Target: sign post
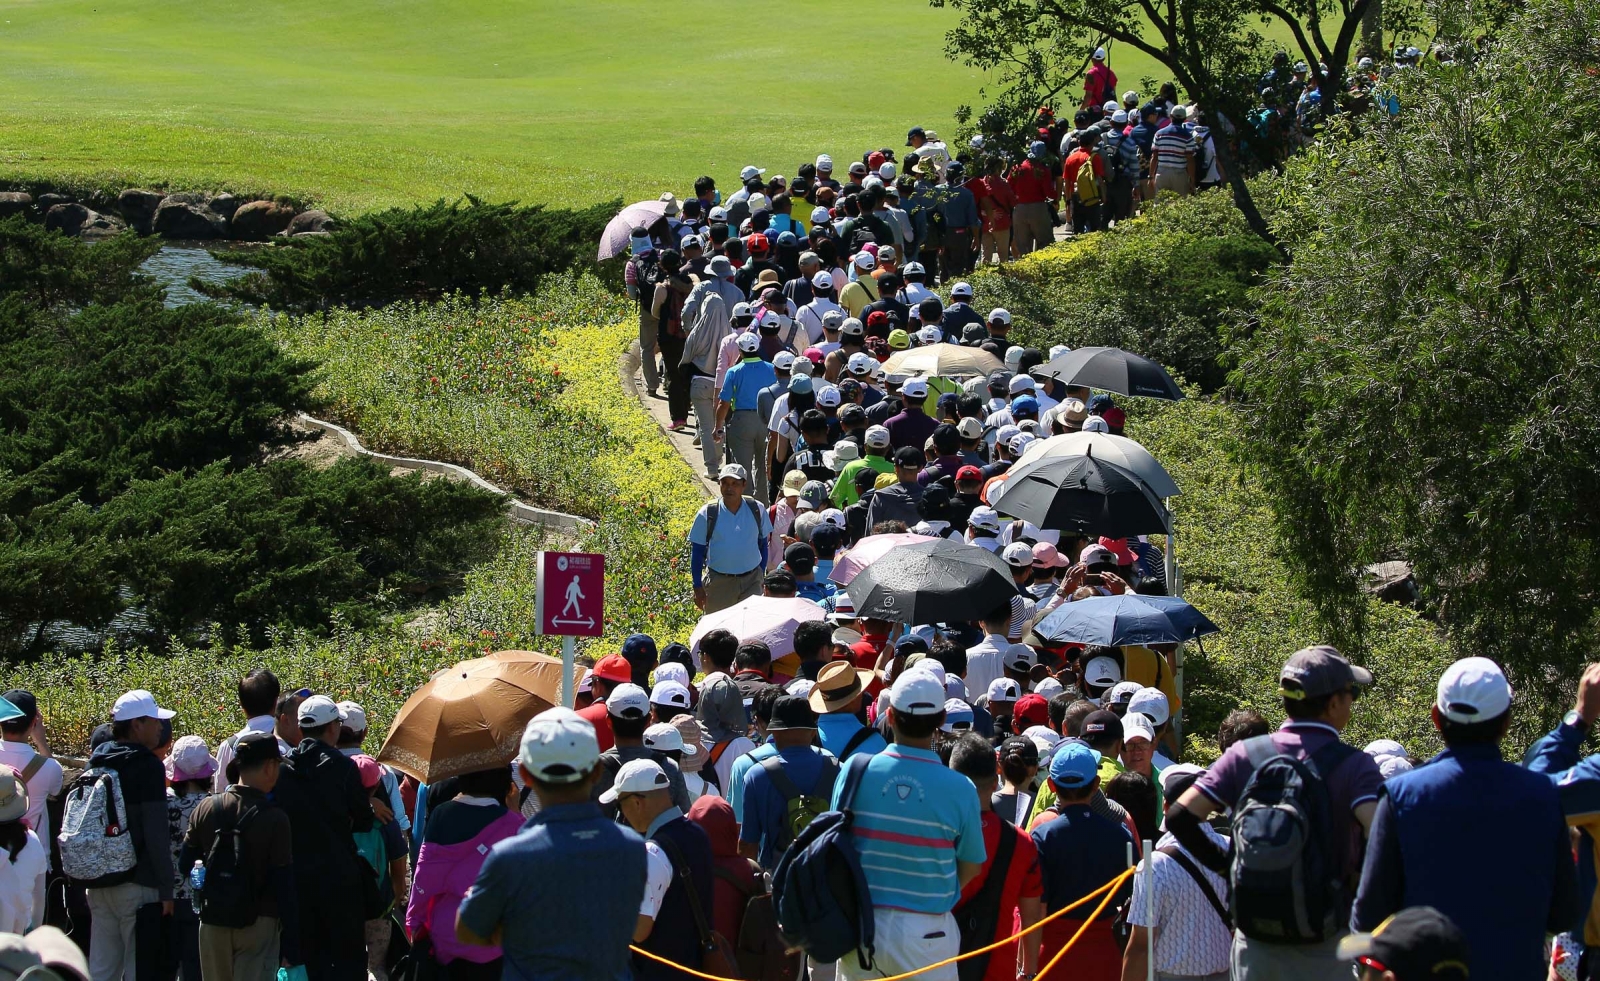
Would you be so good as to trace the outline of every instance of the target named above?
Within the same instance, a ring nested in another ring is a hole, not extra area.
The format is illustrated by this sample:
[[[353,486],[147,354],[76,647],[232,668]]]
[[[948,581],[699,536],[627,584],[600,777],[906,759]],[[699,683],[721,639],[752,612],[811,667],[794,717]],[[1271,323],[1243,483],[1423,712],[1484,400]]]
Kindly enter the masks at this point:
[[[539,551],[537,561],[536,611],[537,632],[544,635],[554,635],[563,637],[562,658],[563,663],[561,701],[570,708],[575,702],[575,637],[601,637],[604,627],[604,558],[603,554]]]

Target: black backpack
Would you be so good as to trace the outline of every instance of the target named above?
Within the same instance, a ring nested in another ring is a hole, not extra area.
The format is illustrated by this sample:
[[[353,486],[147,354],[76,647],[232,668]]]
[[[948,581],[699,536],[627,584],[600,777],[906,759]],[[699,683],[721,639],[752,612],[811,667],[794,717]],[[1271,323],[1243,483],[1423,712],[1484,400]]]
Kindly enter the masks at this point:
[[[1194,158],[1196,186],[1204,180],[1210,168],[1210,158],[1206,150],[1206,141],[1210,135],[1208,129],[1202,126],[1196,126],[1192,134],[1195,145]]]
[[[1230,877],[1230,911],[1237,928],[1250,939],[1279,944],[1318,944],[1339,932],[1341,915],[1346,911],[1347,887],[1340,879],[1326,778],[1360,750],[1335,740],[1303,760],[1281,752],[1269,736],[1259,736],[1243,743],[1254,770],[1235,806],[1231,826],[1233,844]]]
[[[254,880],[251,863],[246,859],[242,833],[259,811],[257,806],[252,805],[236,818],[222,820],[203,862],[205,873],[202,887],[198,892],[200,907],[198,915],[200,922],[214,926],[238,929],[252,926],[257,918],[259,887]]]
[[[1001,822],[998,846],[982,886],[972,899],[953,910],[960,935],[960,953],[965,954],[993,944],[1002,911],[1000,905],[1004,885],[1015,850],[1018,831],[1006,822]],[[993,951],[958,962],[958,981],[982,981],[986,974]]]

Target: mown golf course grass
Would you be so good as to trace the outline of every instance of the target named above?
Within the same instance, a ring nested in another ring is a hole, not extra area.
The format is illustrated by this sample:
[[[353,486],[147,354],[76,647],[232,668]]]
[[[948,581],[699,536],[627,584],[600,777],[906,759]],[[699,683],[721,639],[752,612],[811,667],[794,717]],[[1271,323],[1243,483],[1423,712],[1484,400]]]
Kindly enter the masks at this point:
[[[954,135],[953,109],[977,101],[981,75],[945,57],[942,38],[956,16],[920,0],[776,2],[591,0],[0,0],[0,183],[31,179],[289,194],[347,212],[471,193],[491,199],[575,203],[685,191],[696,175],[712,174],[728,194],[746,162],[786,175],[823,150],[846,160],[872,147],[903,144],[907,127],[919,124]],[[1118,50],[1112,62],[1126,83],[1158,72]]]

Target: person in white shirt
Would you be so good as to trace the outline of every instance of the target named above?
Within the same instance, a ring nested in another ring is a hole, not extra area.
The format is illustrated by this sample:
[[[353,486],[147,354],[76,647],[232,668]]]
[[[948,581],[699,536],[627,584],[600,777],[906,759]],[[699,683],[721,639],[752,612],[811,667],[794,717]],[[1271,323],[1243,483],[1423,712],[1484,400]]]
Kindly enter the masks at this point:
[[[806,336],[806,341],[801,348],[820,344],[825,338],[823,327],[825,318],[830,314],[837,313],[841,325],[844,318],[844,310],[835,300],[833,275],[828,272],[820,271],[812,276],[813,299],[798,311],[797,319]]]
[[[1001,527],[999,516],[993,509],[986,506],[976,507],[969,515],[966,537],[967,543],[981,547],[993,552],[998,552],[1002,545],[998,537]]]
[[[992,681],[1005,676],[1004,655],[1010,644],[1006,635],[1011,617],[1011,611],[1009,603],[985,616],[983,623],[984,637],[980,642],[967,650],[967,669],[965,679],[971,690],[986,691]]]
[[[42,924],[45,908],[45,883],[47,867],[47,853],[38,837],[26,824],[29,800],[26,788],[19,775],[9,767],[0,767],[0,933],[23,934]]]
[[[905,281],[903,286],[898,292],[896,298],[911,308],[916,308],[926,299],[938,299],[937,295],[925,285],[926,269],[920,262],[913,261],[905,265],[901,270]]]
[[[240,706],[247,720],[244,728],[220,744],[217,751],[218,767],[213,780],[214,792],[221,793],[227,789],[226,767],[232,759],[237,737],[247,732],[275,733],[277,705],[281,692],[280,682],[269,668],[259,667],[251,670],[237,681],[237,695]],[[294,748],[280,738],[279,743],[280,752],[285,756]]]
[[[53,758],[35,696],[25,689],[15,689],[4,693],[4,700],[12,704],[22,714],[0,722],[0,765],[9,766],[17,772],[26,786],[27,796],[26,824],[45,842],[51,840],[47,801],[61,795],[64,784],[64,771],[60,764]]]

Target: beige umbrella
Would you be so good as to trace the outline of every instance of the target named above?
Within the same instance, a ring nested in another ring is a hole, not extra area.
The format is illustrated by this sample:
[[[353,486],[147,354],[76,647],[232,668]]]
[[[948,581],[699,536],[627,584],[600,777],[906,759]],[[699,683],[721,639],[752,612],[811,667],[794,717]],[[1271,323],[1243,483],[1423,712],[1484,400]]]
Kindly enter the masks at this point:
[[[428,784],[463,774],[509,764],[516,757],[524,727],[534,715],[559,703],[562,660],[535,652],[508,650],[461,662],[434,676],[408,699],[394,720],[377,759]]]
[[[897,352],[884,363],[884,370],[891,374],[955,377],[985,375],[1004,368],[1004,364],[999,358],[978,348],[945,343],[940,343]]]

